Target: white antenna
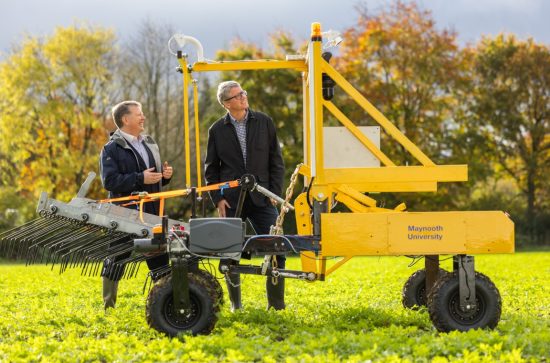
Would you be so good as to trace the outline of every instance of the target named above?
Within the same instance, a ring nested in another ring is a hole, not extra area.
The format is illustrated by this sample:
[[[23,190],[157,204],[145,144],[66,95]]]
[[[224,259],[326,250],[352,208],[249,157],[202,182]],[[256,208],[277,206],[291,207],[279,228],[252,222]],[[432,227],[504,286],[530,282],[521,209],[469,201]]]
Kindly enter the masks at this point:
[[[175,55],[178,53],[172,49],[172,44],[174,40],[177,44],[180,51],[184,46],[188,44],[194,45],[197,51],[197,56],[198,62],[202,63],[205,62],[204,55],[203,47],[201,43],[196,38],[182,34],[175,34],[168,40],[168,49],[171,54]]]
[[[322,38],[327,40],[323,43],[323,50],[338,46],[343,40],[341,36],[340,32],[333,30],[329,30],[327,31],[320,34],[322,34]]]

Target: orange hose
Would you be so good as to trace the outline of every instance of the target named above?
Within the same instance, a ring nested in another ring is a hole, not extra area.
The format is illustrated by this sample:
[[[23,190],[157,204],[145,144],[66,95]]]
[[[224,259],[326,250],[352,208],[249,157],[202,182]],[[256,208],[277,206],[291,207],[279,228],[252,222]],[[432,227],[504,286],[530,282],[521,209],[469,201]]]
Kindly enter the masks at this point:
[[[97,203],[107,203],[129,201],[135,201],[128,203],[121,205],[126,206],[135,204],[148,202],[154,201],[159,199],[163,200],[163,199],[181,196],[185,196],[190,193],[190,189],[181,189],[178,190],[163,192],[141,195],[133,195],[125,197],[114,198],[98,200]],[[234,188],[239,186],[239,180],[234,180],[226,182],[214,184],[198,188],[196,188],[196,192],[202,192],[216,190],[226,188]]]

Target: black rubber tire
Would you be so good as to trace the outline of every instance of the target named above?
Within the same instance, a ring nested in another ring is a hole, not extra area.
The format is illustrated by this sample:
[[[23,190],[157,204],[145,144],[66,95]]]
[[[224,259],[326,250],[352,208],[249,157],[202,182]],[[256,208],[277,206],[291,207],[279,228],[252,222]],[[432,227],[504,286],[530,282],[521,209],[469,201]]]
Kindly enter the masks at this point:
[[[219,304],[223,305],[224,303],[223,295],[223,290],[222,286],[219,281],[214,275],[207,271],[202,269],[196,269],[192,271],[192,272],[201,276],[201,278],[207,279],[211,283],[215,290],[217,298]],[[168,276],[171,275],[171,271],[167,271],[169,272],[164,276]]]
[[[216,293],[216,297],[218,304],[222,305],[224,304],[223,295],[223,289],[218,279],[210,273],[204,270],[200,269],[197,269],[199,270],[193,272],[195,272],[199,274],[199,275],[210,282],[214,288]]]
[[[190,331],[192,335],[205,334],[209,334],[213,329],[218,319],[220,307],[215,285],[201,274],[193,273],[188,273],[189,285],[189,292],[191,303],[191,311],[188,317],[184,317],[178,316],[173,310],[173,291],[172,287],[171,276],[164,277],[155,284],[149,293],[146,308],[146,319],[150,327],[173,337],[183,332]]]
[[[460,310],[459,305],[459,293],[458,270],[445,276],[437,281],[428,299],[428,309],[430,317],[435,328],[441,332],[448,332],[456,330],[461,331],[466,331],[479,328],[488,328],[492,329],[496,327],[500,319],[502,304],[500,293],[492,281],[486,276],[478,272],[475,273],[476,293],[476,302],[477,306],[474,312],[470,313],[465,313]]]
[[[428,298],[426,295],[426,273],[425,269],[420,269],[412,274],[405,283],[403,287],[402,294],[402,303],[404,307],[408,309],[417,310],[424,306],[426,307]],[[438,280],[450,273],[445,270],[439,268]]]

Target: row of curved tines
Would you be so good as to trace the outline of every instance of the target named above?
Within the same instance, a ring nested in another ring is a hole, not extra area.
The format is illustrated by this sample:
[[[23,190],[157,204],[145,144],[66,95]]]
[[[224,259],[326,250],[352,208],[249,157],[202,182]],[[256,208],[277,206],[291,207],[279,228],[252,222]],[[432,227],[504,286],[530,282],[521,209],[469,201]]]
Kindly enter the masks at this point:
[[[99,226],[78,220],[60,216],[42,211],[39,218],[7,231],[0,234],[0,257],[19,260],[25,259],[27,265],[37,263],[51,264],[53,269],[54,265],[60,264],[60,274],[68,268],[81,267],[83,275],[97,275],[104,260],[108,258],[117,262],[115,268],[123,269],[123,275],[128,278],[137,275],[140,262],[144,260],[144,256],[140,255],[132,256],[134,235]],[[129,264],[128,268],[124,268],[124,264]]]

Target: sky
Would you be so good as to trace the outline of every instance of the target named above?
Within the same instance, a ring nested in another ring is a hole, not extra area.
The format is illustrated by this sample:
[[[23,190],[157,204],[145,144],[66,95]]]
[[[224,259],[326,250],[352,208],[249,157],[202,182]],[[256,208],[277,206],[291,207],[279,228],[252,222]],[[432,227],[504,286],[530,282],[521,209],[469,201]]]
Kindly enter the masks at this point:
[[[236,37],[265,46],[269,43],[269,34],[280,29],[290,32],[296,40],[308,39],[310,31],[310,23],[317,21],[322,23],[323,31],[331,29],[343,32],[357,21],[356,5],[364,4],[371,13],[390,2],[387,0],[276,0],[272,1],[258,0],[38,0],[0,0],[0,58],[4,58],[13,45],[24,39],[24,35],[40,36],[51,35],[57,26],[68,26],[77,21],[85,21],[90,24],[112,28],[120,39],[127,39],[146,18],[158,24],[171,24],[177,32],[197,38],[203,44],[206,58],[213,58],[217,50],[229,48],[230,41]],[[540,43],[550,44],[550,0],[417,0],[421,8],[431,11],[439,29],[447,28],[457,31],[460,44],[475,43],[484,35],[495,35],[501,32],[511,32],[523,39],[530,36]]]

